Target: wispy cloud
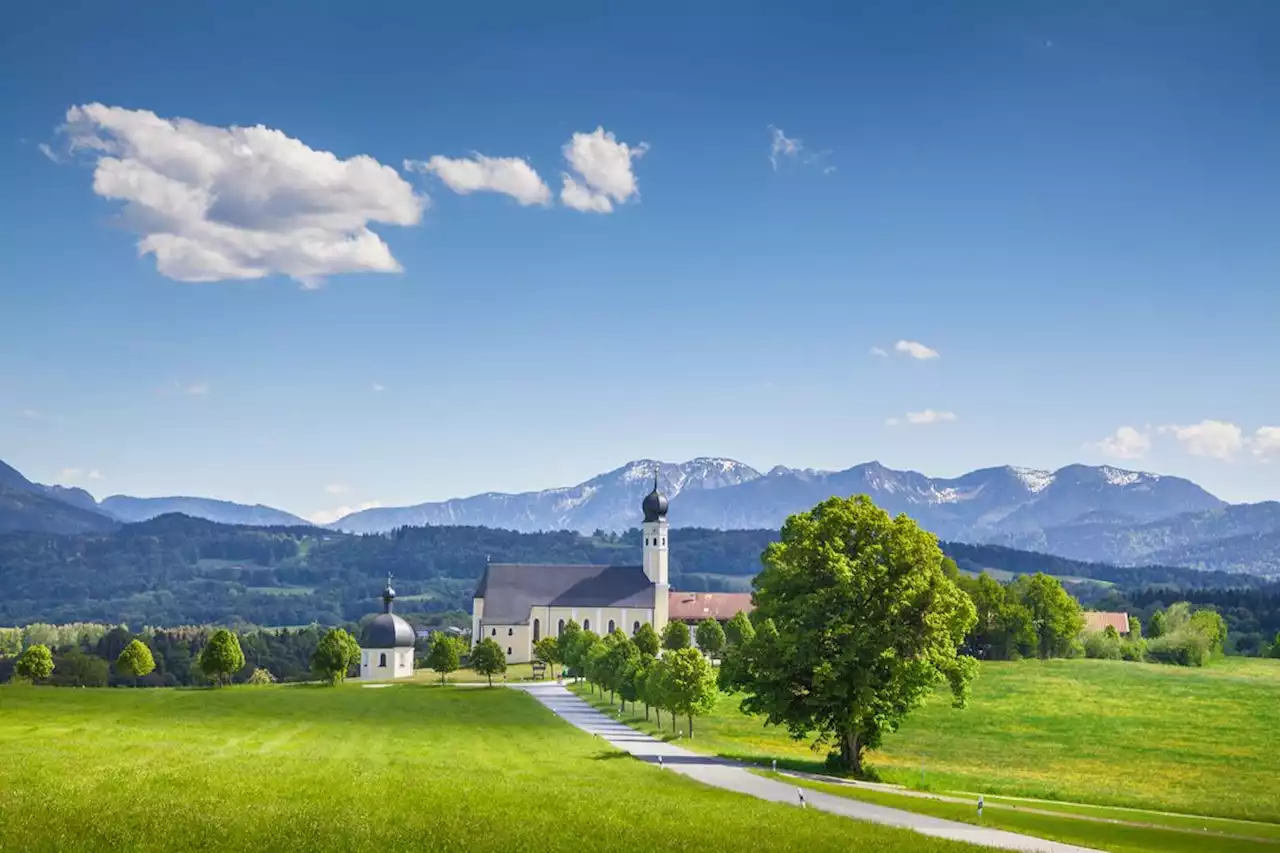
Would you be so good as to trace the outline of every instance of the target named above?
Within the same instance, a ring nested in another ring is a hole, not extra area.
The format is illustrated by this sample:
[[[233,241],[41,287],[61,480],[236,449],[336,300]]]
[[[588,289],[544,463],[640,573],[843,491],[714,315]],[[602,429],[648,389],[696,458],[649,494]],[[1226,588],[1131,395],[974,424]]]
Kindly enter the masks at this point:
[[[381,393],[387,390],[385,385],[375,382],[372,386],[372,390],[377,393]]]
[[[209,384],[201,381],[184,384],[179,384],[179,388],[184,394],[195,396],[201,396],[209,394],[211,390]]]
[[[453,192],[464,195],[476,192],[492,192],[507,195],[523,206],[551,204],[552,192],[526,160],[514,157],[489,157],[476,152],[469,158],[455,159],[437,155],[425,160],[405,160],[403,165],[407,171],[435,175]]]
[[[327,494],[334,495],[340,495],[348,493],[350,490],[348,486],[338,483],[325,485],[324,490]]]
[[[930,360],[940,358],[939,352],[917,341],[903,340],[898,340],[894,346],[894,350],[899,353],[907,355],[918,360]]]
[[[886,425],[892,426],[905,425],[929,425],[947,422],[953,422],[957,420],[956,414],[950,411],[926,409],[918,412],[908,412],[901,418],[893,417],[886,419]]]
[[[888,353],[883,348],[874,346],[869,351],[870,355],[880,358],[888,358]]]
[[[788,162],[796,164],[812,166],[819,169],[824,176],[835,172],[837,167],[824,162],[831,151],[814,151],[806,147],[801,139],[787,136],[783,129],[774,125],[769,125],[771,144],[768,158],[774,171],[778,171],[780,166]]]

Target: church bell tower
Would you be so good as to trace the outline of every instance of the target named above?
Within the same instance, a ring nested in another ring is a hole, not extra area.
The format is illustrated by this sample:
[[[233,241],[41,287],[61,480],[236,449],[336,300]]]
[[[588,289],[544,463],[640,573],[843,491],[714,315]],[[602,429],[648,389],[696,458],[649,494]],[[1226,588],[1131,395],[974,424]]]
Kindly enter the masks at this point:
[[[643,552],[643,569],[650,581],[665,588],[668,584],[668,523],[667,519],[668,501],[658,488],[658,476],[655,471],[653,490],[643,499],[642,506],[644,518],[642,526]]]

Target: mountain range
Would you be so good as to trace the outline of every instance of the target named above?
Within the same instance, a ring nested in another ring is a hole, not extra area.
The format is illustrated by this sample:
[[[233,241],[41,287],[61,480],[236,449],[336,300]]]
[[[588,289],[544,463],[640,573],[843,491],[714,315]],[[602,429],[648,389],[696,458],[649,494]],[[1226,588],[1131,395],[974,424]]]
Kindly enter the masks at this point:
[[[478,526],[526,532],[563,529],[585,532],[625,530],[639,525],[638,504],[656,478],[671,503],[672,526],[720,529],[777,529],[788,516],[833,495],[867,494],[889,513],[907,513],[944,540],[1003,545],[1076,559],[1127,565],[1154,563],[1267,574],[1280,573],[1280,503],[1229,505],[1187,479],[1104,466],[1071,465],[1052,471],[1005,466],[977,470],[955,478],[934,478],[869,462],[836,472],[776,467],[764,473],[733,459],[704,457],[681,463],[638,460],[573,486],[514,494],[492,493],[396,508],[384,507],[355,512],[328,526],[356,534],[382,533],[404,526]],[[193,497],[145,498],[114,496],[98,502],[85,490],[35,484],[0,462],[0,531],[30,529],[61,533],[91,532],[175,512],[228,524],[294,526],[308,523],[282,510]]]

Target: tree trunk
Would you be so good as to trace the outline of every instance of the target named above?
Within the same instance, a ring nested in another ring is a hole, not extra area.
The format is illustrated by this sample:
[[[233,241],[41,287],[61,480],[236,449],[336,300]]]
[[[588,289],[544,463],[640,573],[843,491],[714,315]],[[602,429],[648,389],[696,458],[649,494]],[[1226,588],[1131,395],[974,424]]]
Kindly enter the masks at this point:
[[[650,707],[647,702],[645,705],[645,719],[647,723],[650,718]]]
[[[693,719],[692,714],[688,714],[688,735],[691,740],[693,737]]]
[[[490,687],[492,687],[492,675],[490,672],[488,675],[487,673],[488,685]]]
[[[841,742],[841,763],[843,767],[860,777],[863,771],[862,762],[862,747],[859,741],[859,736],[857,730],[848,730]]]

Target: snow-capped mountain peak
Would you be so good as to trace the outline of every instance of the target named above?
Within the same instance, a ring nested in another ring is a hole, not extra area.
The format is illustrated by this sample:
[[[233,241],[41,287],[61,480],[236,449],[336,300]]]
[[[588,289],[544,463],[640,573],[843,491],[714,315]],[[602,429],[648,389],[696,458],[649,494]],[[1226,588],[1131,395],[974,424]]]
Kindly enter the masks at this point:
[[[1039,493],[1054,482],[1054,473],[1046,470],[1010,466],[1009,470],[1020,480],[1027,489],[1033,493]]]

